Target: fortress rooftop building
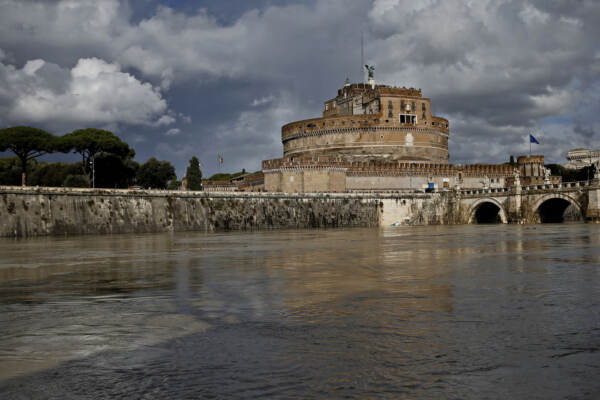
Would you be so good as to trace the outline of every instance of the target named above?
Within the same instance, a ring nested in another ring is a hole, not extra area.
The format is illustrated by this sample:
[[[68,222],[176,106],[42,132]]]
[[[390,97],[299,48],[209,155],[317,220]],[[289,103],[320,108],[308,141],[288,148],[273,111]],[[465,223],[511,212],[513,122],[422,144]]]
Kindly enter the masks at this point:
[[[385,85],[376,85],[372,82],[368,84],[347,84],[339,90],[336,97],[325,102],[322,117],[289,123],[282,128],[282,139],[285,157],[314,159],[319,156],[328,156],[348,162],[361,161],[398,161],[412,163],[448,163],[448,148],[449,126],[447,119],[431,115],[430,98],[422,97],[421,89],[392,87]]]

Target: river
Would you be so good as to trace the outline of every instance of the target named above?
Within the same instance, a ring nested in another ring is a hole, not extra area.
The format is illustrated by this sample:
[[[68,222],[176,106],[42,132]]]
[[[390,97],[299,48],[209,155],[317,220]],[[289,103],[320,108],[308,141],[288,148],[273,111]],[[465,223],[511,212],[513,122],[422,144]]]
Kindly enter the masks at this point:
[[[90,398],[304,398],[521,399],[599,399],[600,395],[600,225],[585,224],[552,224],[544,225],[433,226],[374,229],[291,230],[251,232],[157,234],[37,238],[22,240],[0,239],[0,394],[3,399]]]

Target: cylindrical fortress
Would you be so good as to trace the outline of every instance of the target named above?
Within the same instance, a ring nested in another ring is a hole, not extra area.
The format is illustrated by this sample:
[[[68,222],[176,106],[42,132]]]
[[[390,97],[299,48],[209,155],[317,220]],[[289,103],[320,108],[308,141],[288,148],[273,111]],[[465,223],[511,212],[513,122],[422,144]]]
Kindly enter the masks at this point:
[[[448,149],[449,125],[446,119],[430,115],[430,99],[421,97],[421,90],[402,88],[395,88],[383,85],[348,84],[339,90],[337,97],[326,102],[323,117],[289,123],[282,127],[282,139],[285,157],[312,158],[324,155],[347,161],[394,160],[406,162],[431,163],[448,163]]]

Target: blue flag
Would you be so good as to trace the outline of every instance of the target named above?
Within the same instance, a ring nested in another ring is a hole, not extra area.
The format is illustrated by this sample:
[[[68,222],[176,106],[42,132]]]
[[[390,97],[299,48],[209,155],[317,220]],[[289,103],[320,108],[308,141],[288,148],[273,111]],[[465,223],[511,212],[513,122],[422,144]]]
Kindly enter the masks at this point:
[[[530,143],[534,143],[539,144],[539,143],[535,137],[530,134]]]

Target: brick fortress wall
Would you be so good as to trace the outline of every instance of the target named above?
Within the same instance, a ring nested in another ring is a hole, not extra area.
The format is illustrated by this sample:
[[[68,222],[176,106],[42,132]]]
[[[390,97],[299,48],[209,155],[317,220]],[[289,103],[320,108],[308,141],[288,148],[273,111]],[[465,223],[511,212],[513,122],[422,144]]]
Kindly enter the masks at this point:
[[[513,167],[506,165],[468,165],[464,166],[445,164],[390,162],[379,161],[361,162],[349,162],[342,159],[330,159],[322,157],[318,159],[294,159],[286,157],[283,158],[263,161],[262,166],[265,177],[265,190],[277,192],[309,192],[370,191],[423,189],[433,183],[435,188],[479,188],[484,186],[493,187],[505,187],[507,178],[513,176]]]

